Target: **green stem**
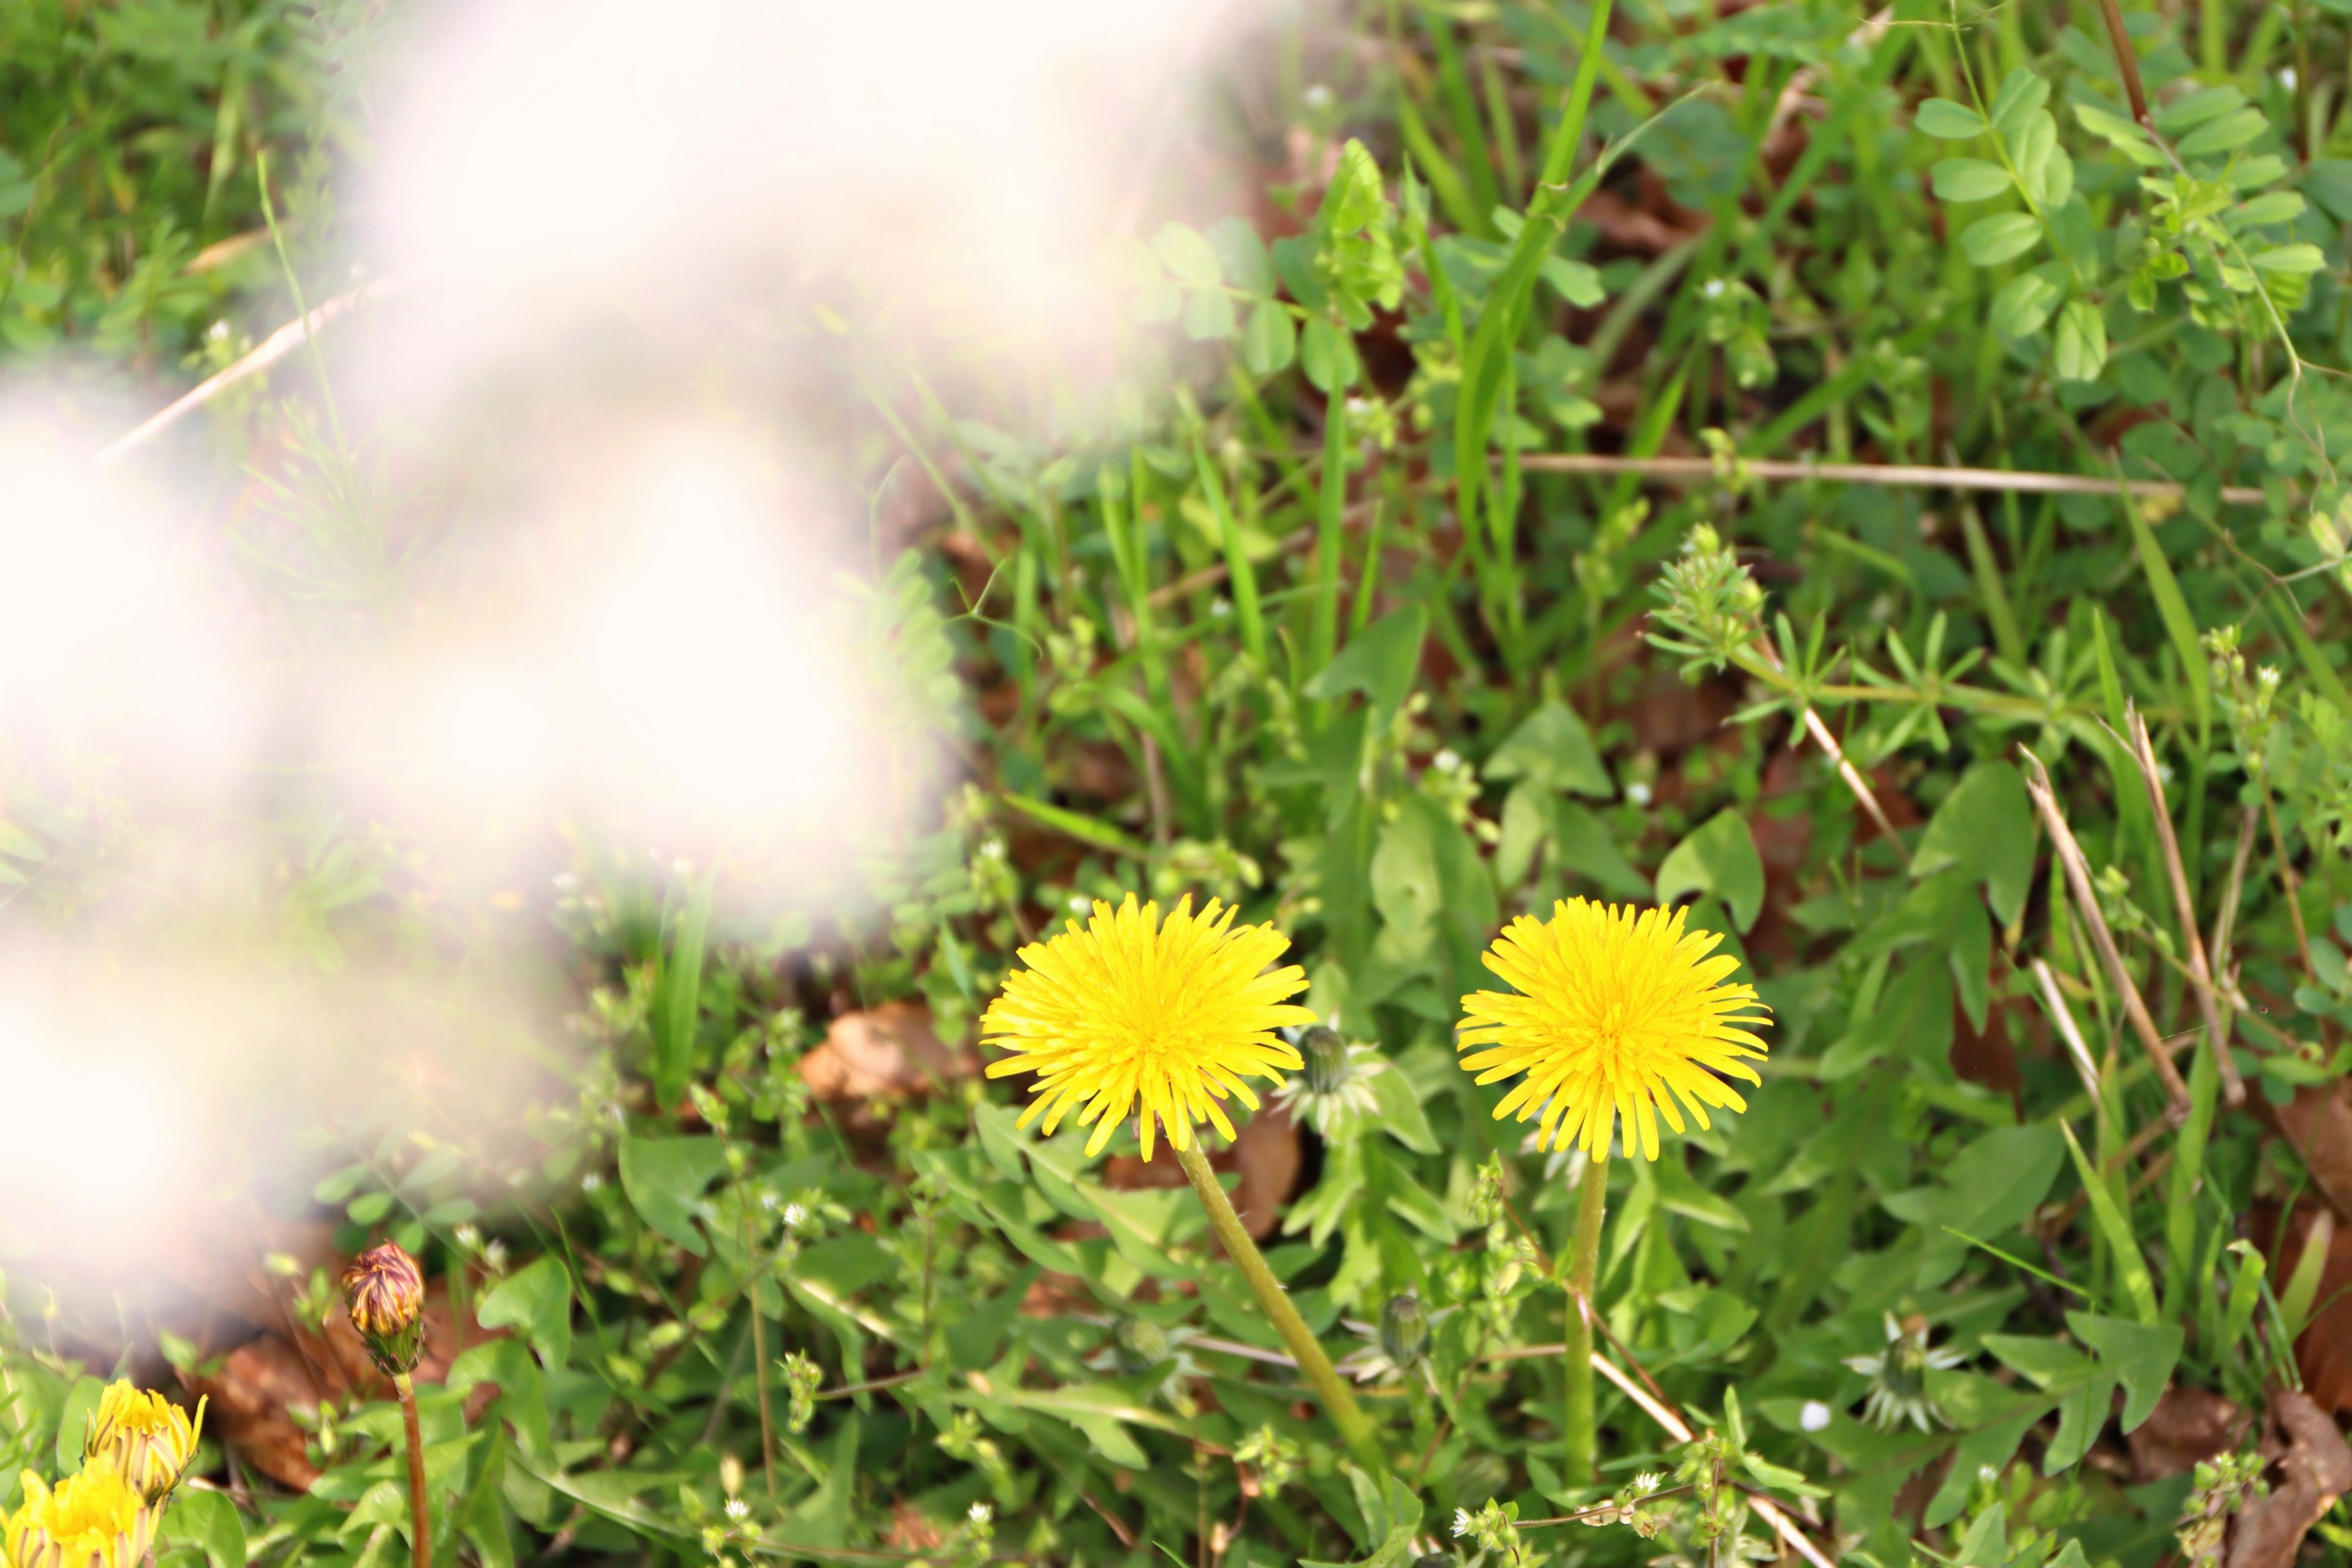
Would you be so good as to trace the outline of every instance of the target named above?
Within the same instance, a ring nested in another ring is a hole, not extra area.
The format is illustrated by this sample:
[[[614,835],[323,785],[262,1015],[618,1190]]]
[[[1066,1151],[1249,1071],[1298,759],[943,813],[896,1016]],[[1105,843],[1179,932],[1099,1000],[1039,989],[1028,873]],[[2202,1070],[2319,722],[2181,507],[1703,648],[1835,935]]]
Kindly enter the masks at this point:
[[[1231,1260],[1239,1268],[1259,1304],[1326,1409],[1357,1462],[1374,1475],[1391,1468],[1381,1449],[1374,1428],[1244,1226],[1202,1151],[1196,1146],[1177,1151],[1177,1158],[1205,1210],[1212,1227]]]
[[[432,1558],[430,1541],[428,1496],[419,1416],[412,1380],[407,1373],[397,1373],[393,1379],[403,1415],[405,1439],[413,1531],[412,1542],[414,1561],[420,1568],[430,1568]]]
[[[1566,1331],[1565,1461],[1564,1484],[1573,1487],[1591,1484],[1595,1475],[1594,1396],[1590,1314],[1597,1278],[1600,1241],[1604,1218],[1609,1154],[1606,1146],[1588,1163],[1580,1184],[1579,1217],[1570,1271]]]

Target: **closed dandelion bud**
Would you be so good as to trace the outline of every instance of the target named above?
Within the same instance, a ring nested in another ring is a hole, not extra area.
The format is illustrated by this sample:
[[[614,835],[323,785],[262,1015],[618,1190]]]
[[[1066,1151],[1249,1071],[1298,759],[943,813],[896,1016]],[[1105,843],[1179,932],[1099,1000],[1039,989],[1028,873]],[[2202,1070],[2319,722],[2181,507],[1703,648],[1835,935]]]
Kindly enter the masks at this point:
[[[350,1318],[378,1368],[388,1376],[404,1376],[415,1368],[422,1350],[424,1286],[419,1264],[394,1242],[386,1242],[359,1256],[341,1276]]]
[[[1319,1096],[1335,1094],[1349,1080],[1351,1066],[1347,1040],[1335,1029],[1318,1025],[1303,1031],[1297,1044],[1305,1060],[1305,1073],[1308,1092]]]
[[[63,1480],[53,1490],[32,1470],[22,1473],[23,1502],[7,1521],[5,1543],[8,1568],[136,1568],[151,1545],[156,1516],[141,1492],[110,1466],[101,1462]]]
[[[195,1455],[205,1405],[200,1400],[194,1418],[159,1394],[138,1390],[127,1381],[117,1381],[105,1390],[89,1425],[85,1443],[85,1468],[110,1467],[151,1503],[163,1500],[174,1489]]]
[[[1426,1356],[1431,1343],[1431,1325],[1427,1310],[1413,1290],[1389,1299],[1382,1310],[1380,1331],[1382,1352],[1401,1371],[1411,1369]]]
[[[1137,1317],[1120,1319],[1114,1333],[1118,1360],[1123,1371],[1131,1375],[1140,1375],[1168,1362],[1174,1353],[1173,1344],[1166,1330],[1151,1321]]]

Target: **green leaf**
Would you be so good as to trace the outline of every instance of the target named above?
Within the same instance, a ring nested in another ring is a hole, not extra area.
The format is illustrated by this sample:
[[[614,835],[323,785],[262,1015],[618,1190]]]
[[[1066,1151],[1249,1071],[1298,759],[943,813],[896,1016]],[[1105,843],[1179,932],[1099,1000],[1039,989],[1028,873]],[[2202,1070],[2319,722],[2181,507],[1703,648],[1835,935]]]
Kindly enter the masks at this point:
[[[59,1410],[55,1446],[56,1468],[60,1477],[78,1472],[82,1463],[89,1420],[102,1395],[105,1384],[100,1378],[84,1375],[76,1380],[67,1393]]]
[[[165,1543],[194,1547],[204,1552],[210,1568],[247,1568],[247,1542],[241,1516],[226,1492],[185,1487],[176,1492],[162,1524],[161,1537]]]
[[[1237,216],[1226,216],[1211,226],[1205,237],[1226,282],[1250,295],[1269,297],[1276,291],[1276,280],[1265,242],[1252,224]]]
[[[1931,1529],[1948,1524],[1963,1511],[1981,1473],[1989,1470],[1997,1474],[2007,1467],[2024,1436],[2049,1409],[2047,1402],[2037,1402],[2021,1413],[1990,1422],[1965,1437],[1954,1450],[1951,1468],[1922,1517],[1922,1524]],[[1994,1568],[1997,1559],[1983,1563],[1982,1568]]]
[[[1008,789],[1000,793],[999,798],[1020,812],[1074,838],[1116,853],[1144,859],[1149,852],[1108,822],[1041,801]]]
[[[655,1231],[698,1257],[707,1252],[707,1243],[692,1221],[706,1209],[700,1194],[725,1167],[724,1151],[718,1138],[706,1136],[651,1140],[634,1136],[623,1139],[618,1158],[623,1189],[638,1214]]]
[[[1940,1206],[1939,1222],[1976,1237],[1991,1238],[2023,1223],[2045,1196],[2063,1161],[2063,1144],[2048,1125],[2032,1124],[1988,1131],[1951,1159],[1943,1173],[1943,1184],[1949,1195]]]
[[[1414,1152],[1435,1155],[1443,1152],[1410,1078],[1393,1061],[1385,1063],[1370,1082],[1378,1110],[1379,1127]]]
[[[791,1268],[797,1280],[818,1283],[837,1298],[846,1298],[898,1275],[901,1262],[874,1239],[859,1231],[849,1231],[811,1245],[801,1251]]]
[[[2034,860],[2032,808],[2021,775],[2010,763],[1997,760],[1974,765],[1934,814],[1918,845],[1911,875],[1920,879],[1954,866],[1986,888],[1995,912],[2005,926],[2021,914],[2032,888]]]
[[[2260,110],[2249,107],[2206,123],[2179,139],[2174,150],[2183,158],[2204,157],[2230,152],[2252,142],[2269,128],[2269,121]]]
[[[1556,256],[1546,258],[1540,268],[1541,275],[1570,305],[1580,309],[1590,309],[1604,302],[1606,293],[1600,272],[1589,263]]]
[[[1963,203],[1990,199],[2011,189],[2014,182],[2008,171],[1996,163],[1969,157],[1941,160],[1932,169],[1933,188],[1937,198],[1948,202]]]
[[[512,1328],[521,1331],[550,1373],[561,1373],[568,1361],[571,1340],[572,1289],[570,1278],[561,1259],[548,1254],[499,1282],[482,1298],[477,1316],[481,1325],[488,1329]]]
[[[1275,300],[1265,300],[1255,306],[1247,319],[1243,340],[1243,362],[1251,374],[1261,377],[1271,376],[1286,369],[1295,358],[1297,332],[1288,310]]]
[[[2063,295],[2060,287],[2038,270],[2021,273],[2004,285],[1995,297],[1990,311],[1990,323],[1997,333],[2012,340],[2022,338],[2039,331],[2046,323]]]
[[[2156,125],[2165,135],[2178,137],[2198,127],[2212,121],[2245,105],[2245,94],[2235,86],[2221,85],[2195,90],[2159,110],[2155,116]]]
[[[1921,102],[1915,117],[1915,126],[1925,134],[1943,140],[1962,140],[1983,134],[1988,128],[1987,122],[1975,110],[1948,100],[1933,98]]]
[[[1204,237],[1191,227],[1171,221],[1161,227],[1151,242],[1153,252],[1178,281],[1193,289],[1213,289],[1223,283],[1223,273],[1217,253]]]
[[[2200,727],[2206,721],[2210,701],[2210,668],[2195,623],[2173,572],[2140,508],[2126,495],[2125,505],[2136,547],[2162,621],[2181,663]]]
[[[1196,342],[1220,341],[1231,336],[1237,322],[1231,298],[1221,290],[1201,289],[1188,294],[1181,317],[1181,324],[1188,338]]]
[[[1327,394],[1351,386],[1359,375],[1359,366],[1351,338],[1325,318],[1316,317],[1307,321],[1301,343],[1301,362],[1309,381],[1318,390]]]
[[[2029,214],[2011,212],[1988,216],[1974,222],[1961,235],[1961,245],[1970,262],[1980,267],[1993,267],[2024,254],[2040,243],[2042,232],[2040,223]]]
[[[2053,368],[2059,379],[2082,382],[2095,380],[2105,364],[2108,345],[2104,321],[2096,308],[2087,301],[2077,299],[2067,303],[2060,313],[2053,356]]]
[[[2183,1329],[2177,1323],[2137,1323],[2076,1310],[2066,1313],[2067,1324],[2122,1384],[2126,1398],[2118,1426],[2127,1434],[2145,1422],[2168,1384],[2184,1345]]]
[[[1382,729],[1405,700],[1417,672],[1427,626],[1426,614],[1417,605],[1385,615],[1353,638],[1328,667],[1306,682],[1301,692],[1313,700],[1329,700],[1350,691],[1360,691],[1367,697],[1374,728]]]
[[[1726,808],[1671,849],[1656,874],[1655,893],[1661,904],[1669,904],[1692,892],[1712,893],[1725,903],[1740,932],[1750,929],[1760,911],[1764,891],[1764,870],[1748,824],[1737,810]]]
[[[1601,759],[1580,718],[1557,700],[1545,701],[1507,738],[1489,761],[1485,771],[1489,778],[1526,778],[1551,790],[1603,798],[1614,795],[1615,786]]]
[[[1988,113],[1995,132],[2012,143],[2022,142],[2033,116],[2049,99],[2050,83],[2026,67],[2012,68],[1997,92]]]
[[[1592,811],[1575,800],[1563,798],[1555,803],[1552,813],[1552,833],[1555,856],[1560,868],[1590,879],[1605,891],[1630,898],[1643,898],[1652,894],[1653,886],[1618,848],[1606,826]]]
[[[2252,265],[2260,271],[2293,276],[2314,273],[2324,269],[2326,264],[2325,256],[2315,244],[2297,242],[2263,250],[2252,256]]]
[[[2128,1221],[2109,1187],[2082,1149],[2069,1123],[2058,1122],[2098,1224],[2115,1257],[2124,1288],[2142,1324],[2158,1324],[2160,1315],[2152,1281]]]
[[[687,908],[659,969],[659,1005],[652,1018],[655,1047],[652,1076],[657,1101],[664,1109],[676,1104],[691,1072],[699,1016],[699,1002],[705,945],[715,894],[716,867],[709,868],[693,886]]]

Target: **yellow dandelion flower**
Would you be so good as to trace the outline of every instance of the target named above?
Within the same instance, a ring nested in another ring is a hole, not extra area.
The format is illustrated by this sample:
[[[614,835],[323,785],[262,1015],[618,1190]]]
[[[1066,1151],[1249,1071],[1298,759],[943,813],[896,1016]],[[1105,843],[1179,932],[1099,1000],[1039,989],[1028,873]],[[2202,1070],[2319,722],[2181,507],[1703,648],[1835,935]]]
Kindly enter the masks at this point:
[[[1495,1110],[1497,1121],[1515,1111],[1522,1122],[1540,1111],[1539,1147],[1580,1143],[1591,1154],[1605,1153],[1616,1120],[1623,1118],[1626,1148],[1657,1158],[1659,1115],[1678,1133],[1685,1128],[1677,1101],[1706,1129],[1708,1106],[1744,1110],[1746,1102],[1718,1074],[1761,1082],[1745,1058],[1763,1058],[1766,1047],[1748,1027],[1769,1022],[1751,985],[1724,984],[1738,965],[1733,956],[1706,956],[1722,940],[1716,932],[1684,931],[1685,911],[1612,906],[1579,899],[1558,903],[1546,922],[1524,915],[1510,922],[1484,957],[1486,966],[1516,988],[1517,994],[1480,991],[1462,999],[1468,1021],[1458,1035],[1463,1061],[1483,1085],[1525,1072]]]
[[[24,1500],[7,1522],[4,1545],[10,1568],[136,1568],[151,1544],[155,1519],[141,1492],[110,1466],[100,1462],[64,1479],[52,1490],[35,1471],[22,1472]]]
[[[1034,1100],[1021,1125],[1041,1117],[1047,1136],[1073,1109],[1081,1126],[1098,1123],[1087,1152],[1098,1152],[1130,1113],[1139,1110],[1143,1158],[1151,1158],[1157,1123],[1179,1151],[1191,1147],[1192,1127],[1204,1118],[1230,1139],[1234,1130],[1219,1104],[1230,1095],[1255,1110],[1260,1100],[1244,1080],[1254,1076],[1279,1085],[1303,1060],[1274,1030],[1316,1021],[1307,1008],[1283,1004],[1307,984],[1298,967],[1267,968],[1287,948],[1287,938],[1269,924],[1234,929],[1234,910],[1212,898],[1197,916],[1183,898],[1162,922],[1159,907],[1128,896],[1117,910],[1098,900],[1086,926],[1072,919],[1062,934],[1019,951],[1026,968],[1011,973],[982,1020],[983,1038],[1013,1055],[988,1066],[989,1077],[1034,1072]]]
[[[127,1381],[117,1381],[105,1389],[88,1427],[85,1443],[85,1466],[103,1465],[113,1469],[151,1500],[171,1492],[194,1457],[205,1404],[200,1399],[194,1417],[159,1394],[141,1391]]]

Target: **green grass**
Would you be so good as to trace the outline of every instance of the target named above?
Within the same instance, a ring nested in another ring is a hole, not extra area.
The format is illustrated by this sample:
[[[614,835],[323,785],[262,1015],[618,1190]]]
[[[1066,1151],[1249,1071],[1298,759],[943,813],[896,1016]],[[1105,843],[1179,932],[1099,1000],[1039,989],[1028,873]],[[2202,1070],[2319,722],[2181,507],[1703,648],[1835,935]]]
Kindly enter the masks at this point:
[[[1289,239],[1162,229],[1155,312],[1202,358],[1141,388],[1131,437],[1071,447],[866,358],[839,435],[867,492],[919,466],[947,495],[870,601],[960,759],[950,806],[913,841],[872,847],[877,918],[745,927],[709,882],[619,868],[586,846],[562,929],[591,1040],[534,1130],[531,1170],[352,1140],[317,1190],[347,1247],[388,1227],[520,1333],[460,1363],[502,1391],[452,1451],[443,1538],[493,1568],[544,1550],[681,1558],[1262,1563],[1732,1559],[1772,1532],[1721,1478],[1816,1510],[1813,1541],[1864,1563],[2158,1563],[2192,1481],[2119,1476],[2124,1432],[2170,1383],[2260,1408],[2297,1377],[2287,1330],[2326,1306],[2294,1249],[2259,1255],[2277,1209],[2352,1201],[2338,1154],[2313,1168],[2254,1107],[2340,1093],[2352,1013],[2347,446],[2352,148],[2347,24],[2325,5],[2126,12],[2161,141],[2136,129],[2098,8],[1900,9],[1880,36],[1832,5],[1539,6],[1352,6],[1281,42],[1279,125],[1347,148]],[[837,1008],[916,1001],[957,1041],[1028,942],[1087,899],[1216,895],[1290,933],[1316,1007],[1388,1064],[1376,1120],[1315,1136],[1268,1260],[1335,1355],[1408,1290],[1433,1310],[1428,1352],[1363,1390],[1401,1474],[1356,1473],[1188,1206],[1012,1121],[1021,1081],[970,1079],[869,1104],[813,1104],[797,1066]],[[73,344],[174,378],[217,313],[264,329],[286,293],[267,253],[191,274],[197,248],[257,229],[257,156],[288,169],[295,258],[321,255],[341,122],[319,82],[323,34],[289,9],[156,0],[137,7],[15,6],[0,21],[0,334],[23,357]],[[1744,1112],[1611,1171],[1597,1299],[1607,1345],[1703,1434],[1687,1448],[1610,1382],[1597,1387],[1601,1487],[1563,1480],[1560,1364],[1573,1189],[1453,1062],[1450,1030],[1499,922],[1570,895],[1646,900],[1664,889],[1727,937],[1774,1010],[1770,1060]],[[351,1418],[316,1498],[256,1489],[231,1511],[258,1555],[326,1565],[392,1557],[388,1406]],[[1801,457],[2172,481],[2160,500],[1754,480],[1740,462]],[[12,1279],[13,1443],[42,1455],[81,1373],[33,1333],[38,1282]],[[2192,1035],[2170,1094],[2028,795],[2045,763],[2121,964],[2159,1036]],[[269,471],[297,499],[359,468],[297,377],[218,422],[229,436],[295,428],[315,466]],[[2192,910],[2246,1104],[2226,1097],[2127,712],[2146,718]],[[1646,1470],[1669,1476],[1655,1541],[1620,1525],[1517,1531],[1484,1505],[1548,1520],[1607,1500]],[[1714,456],[1706,481],[1547,471],[1529,456]],[[45,831],[11,799],[0,870],[37,880]],[[167,1552],[227,1549],[229,1513],[184,1502]],[[2034,974],[2044,962],[2100,1076],[2085,1084]],[[1674,237],[1664,252],[1584,203],[1597,190]],[[1899,827],[1877,836],[1823,733]],[[742,1521],[723,1512],[722,1454],[749,1468]],[[1861,1418],[1877,1391],[1919,1418],[1882,1433]],[[371,942],[367,900],[321,918]],[[2337,1562],[2352,1542],[2339,1512],[2312,1540]]]

